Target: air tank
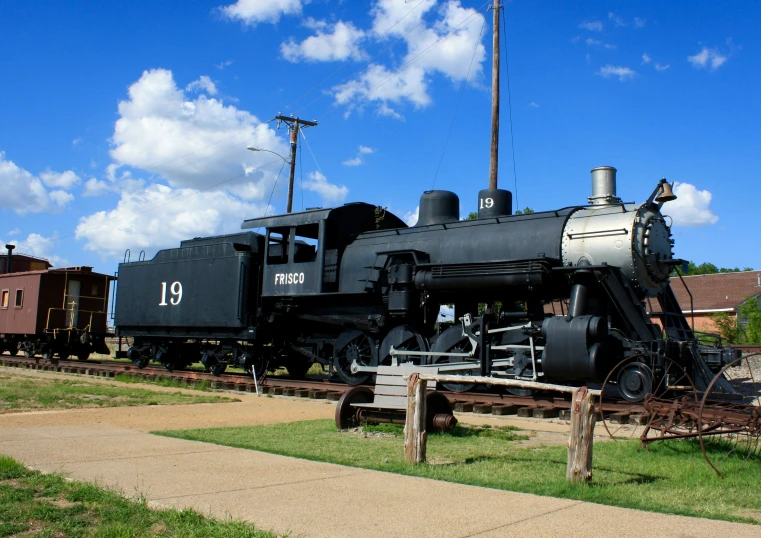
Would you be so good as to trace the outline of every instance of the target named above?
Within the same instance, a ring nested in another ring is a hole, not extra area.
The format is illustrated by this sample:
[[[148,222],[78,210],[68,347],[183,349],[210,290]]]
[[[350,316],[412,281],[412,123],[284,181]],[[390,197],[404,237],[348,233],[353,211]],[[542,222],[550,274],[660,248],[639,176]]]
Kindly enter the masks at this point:
[[[420,199],[418,220],[415,226],[424,226],[459,221],[459,199],[457,195],[451,191],[439,190],[424,191]]]
[[[478,192],[478,219],[490,218],[512,214],[512,192],[502,189],[485,189]]]

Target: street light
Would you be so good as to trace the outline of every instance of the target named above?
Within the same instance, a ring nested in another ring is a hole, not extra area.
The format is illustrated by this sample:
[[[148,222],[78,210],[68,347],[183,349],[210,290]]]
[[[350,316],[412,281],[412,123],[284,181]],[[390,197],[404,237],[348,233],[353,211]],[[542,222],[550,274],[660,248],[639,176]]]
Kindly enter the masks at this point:
[[[297,132],[295,129],[291,131],[291,159],[289,160],[276,152],[270,150],[253,147],[249,147],[246,149],[257,152],[262,151],[272,153],[283,159],[284,162],[290,166],[289,182],[286,213],[291,213],[292,209],[293,190],[294,184],[296,150],[297,140],[296,136]]]
[[[267,152],[272,153],[276,155],[282,159],[288,164],[290,164],[289,160],[278,153],[271,150],[249,146],[247,149],[254,152]]]

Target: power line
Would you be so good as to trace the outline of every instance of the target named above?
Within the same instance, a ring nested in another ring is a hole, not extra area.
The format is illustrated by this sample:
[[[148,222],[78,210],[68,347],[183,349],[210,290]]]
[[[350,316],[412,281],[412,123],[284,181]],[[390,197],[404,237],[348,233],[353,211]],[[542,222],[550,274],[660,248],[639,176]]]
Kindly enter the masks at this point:
[[[502,17],[504,45],[505,51],[504,55],[505,61],[508,92],[508,104],[512,154],[514,178],[514,187],[516,206],[516,210],[520,207],[518,201],[518,190],[516,166],[513,129],[510,82],[509,69],[509,65],[507,55],[506,25],[505,16]],[[503,13],[507,12],[503,9]]]
[[[463,96],[465,87],[470,74],[475,56],[477,52],[486,22],[485,18],[480,31],[478,40],[476,42],[470,64],[466,76],[462,81],[459,96],[446,138],[440,159],[436,170],[431,188],[432,190],[434,188],[443,159],[445,155],[448,143]]]

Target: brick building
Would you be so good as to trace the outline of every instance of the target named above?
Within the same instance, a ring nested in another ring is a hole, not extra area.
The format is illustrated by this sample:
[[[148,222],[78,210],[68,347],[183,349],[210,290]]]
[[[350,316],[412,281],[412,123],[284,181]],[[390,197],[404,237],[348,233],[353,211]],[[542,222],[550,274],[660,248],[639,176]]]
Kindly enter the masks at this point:
[[[719,333],[713,321],[712,316],[717,313],[724,312],[731,316],[737,316],[738,307],[749,298],[756,299],[761,305],[761,270],[688,276],[683,277],[690,293],[686,290],[684,285],[678,277],[671,278],[671,286],[686,317],[691,320],[694,313],[695,331],[713,333]],[[692,298],[692,304],[690,298],[691,292]]]

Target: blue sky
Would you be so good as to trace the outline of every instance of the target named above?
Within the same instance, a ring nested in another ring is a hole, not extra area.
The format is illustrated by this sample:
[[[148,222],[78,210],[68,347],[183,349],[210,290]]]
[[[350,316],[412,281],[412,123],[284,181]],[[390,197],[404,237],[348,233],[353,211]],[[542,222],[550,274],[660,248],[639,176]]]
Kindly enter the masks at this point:
[[[267,122],[280,112],[320,121],[301,141],[293,209],[362,200],[384,206],[412,221],[420,193],[433,187],[454,190],[460,197],[462,214],[475,210],[477,190],[487,187],[490,115],[491,1],[377,0],[370,2],[315,0],[244,0],[221,2],[30,2],[0,2],[0,241],[19,243],[19,251],[51,258],[56,265],[89,265],[112,273],[127,247],[133,255],[176,245],[183,238],[236,231],[243,219],[285,210],[287,176],[279,156],[246,151],[247,145],[287,154],[287,131]],[[500,187],[516,190],[518,206],[544,210],[585,203],[590,190],[589,169],[601,165],[617,166],[619,195],[627,201],[644,201],[661,177],[677,182],[678,200],[663,207],[674,218],[677,257],[720,265],[761,268],[761,250],[757,236],[761,150],[760,47],[761,2],[575,2],[514,0],[505,7],[516,173],[513,177],[507,86],[503,64]]]

